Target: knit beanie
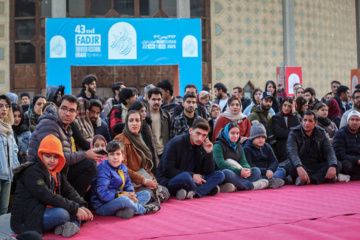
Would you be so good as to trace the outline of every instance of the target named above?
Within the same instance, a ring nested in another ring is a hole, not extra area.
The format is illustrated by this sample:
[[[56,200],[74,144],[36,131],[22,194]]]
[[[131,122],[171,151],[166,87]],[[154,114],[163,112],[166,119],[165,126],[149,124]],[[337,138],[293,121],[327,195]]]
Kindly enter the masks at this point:
[[[349,122],[349,119],[353,116],[358,116],[360,119],[360,113],[358,111],[354,110],[350,111],[347,117],[347,122]]]
[[[41,160],[43,161],[42,157],[42,153],[46,153],[57,154],[60,156],[58,164],[54,170],[51,171],[54,172],[60,172],[63,168],[65,165],[65,160],[63,152],[63,148],[62,144],[58,138],[51,134],[48,134],[41,142],[38,151],[38,155]]]
[[[250,135],[249,139],[251,142],[254,138],[258,137],[263,136],[266,138],[267,138],[266,130],[263,124],[258,122],[259,121],[256,120],[252,121],[252,126],[250,130]]]

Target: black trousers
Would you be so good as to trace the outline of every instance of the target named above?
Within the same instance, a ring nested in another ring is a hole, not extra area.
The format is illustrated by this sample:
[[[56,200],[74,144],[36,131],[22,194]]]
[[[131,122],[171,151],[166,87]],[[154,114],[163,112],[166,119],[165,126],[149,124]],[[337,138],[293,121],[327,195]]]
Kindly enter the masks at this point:
[[[91,182],[96,175],[97,170],[97,166],[96,162],[92,159],[85,159],[69,167],[69,170],[67,175],[69,183],[73,186],[74,189],[78,192],[81,197],[85,197],[84,196]]]
[[[342,171],[340,171],[344,174],[350,175],[350,179],[353,181],[356,180],[360,180],[360,165],[359,165],[356,163],[351,161],[345,160],[346,161],[342,161],[342,166],[343,164]]]

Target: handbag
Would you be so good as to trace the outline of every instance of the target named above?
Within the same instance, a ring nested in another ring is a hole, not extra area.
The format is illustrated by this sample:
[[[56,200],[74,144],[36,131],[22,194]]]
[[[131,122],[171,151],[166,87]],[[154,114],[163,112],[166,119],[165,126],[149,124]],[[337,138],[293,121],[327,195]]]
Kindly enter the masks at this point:
[[[138,171],[134,171],[138,174],[142,176],[146,179],[154,180],[152,179],[154,179],[144,168],[140,168]],[[133,182],[131,182],[132,186],[135,188],[141,187],[143,185],[141,184],[137,184]]]
[[[235,168],[242,169],[242,167],[238,162],[234,160],[229,158],[230,159],[226,159],[225,162],[231,166]]]

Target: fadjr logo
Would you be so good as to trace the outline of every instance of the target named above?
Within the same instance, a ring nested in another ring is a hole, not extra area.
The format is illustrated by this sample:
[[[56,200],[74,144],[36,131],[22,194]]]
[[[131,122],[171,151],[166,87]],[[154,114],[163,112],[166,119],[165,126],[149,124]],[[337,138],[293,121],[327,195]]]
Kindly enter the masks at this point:
[[[66,58],[66,40],[61,36],[59,35],[55,35],[57,36],[52,37],[50,41],[50,58]]]
[[[193,36],[192,35],[188,35],[184,37],[182,43],[182,53],[183,57],[198,57],[198,43],[197,39]]]
[[[120,22],[113,25],[110,29],[108,33],[108,59],[137,59],[137,36],[135,28],[131,24],[124,22]]]

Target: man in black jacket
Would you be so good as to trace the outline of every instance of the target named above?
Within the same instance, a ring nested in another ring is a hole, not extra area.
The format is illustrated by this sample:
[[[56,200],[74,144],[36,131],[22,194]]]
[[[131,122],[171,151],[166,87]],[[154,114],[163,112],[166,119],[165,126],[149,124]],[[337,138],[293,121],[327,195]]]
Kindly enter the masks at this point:
[[[92,124],[94,131],[94,136],[97,135],[101,135],[105,138],[107,142],[111,141],[110,130],[108,125],[104,119],[103,121],[100,117],[101,111],[103,110],[103,106],[100,100],[94,99],[90,101],[90,105],[88,110],[87,113]]]
[[[96,86],[97,78],[95,75],[89,74],[90,75],[86,75],[82,80],[82,89],[80,93],[80,94],[77,95],[78,98],[81,97],[89,101],[92,99],[97,99],[99,98],[95,95],[96,91]]]
[[[297,176],[295,183],[299,186],[312,183],[313,184],[319,184],[325,182],[336,182],[337,179],[336,175],[341,171],[341,163],[336,158],[335,154],[328,137],[326,135],[324,130],[320,127],[316,126],[318,120],[317,115],[312,111],[308,110],[304,112],[304,117],[302,121],[302,125],[292,128],[287,141],[287,150],[288,158],[291,162],[294,168],[290,173],[293,178]]]
[[[219,193],[220,189],[218,185],[224,181],[225,175],[220,171],[215,171],[215,164],[212,151],[213,145],[206,137],[211,128],[205,119],[200,118],[195,120],[189,132],[175,137],[169,141],[164,150],[157,172],[157,178],[160,185],[163,185],[168,187],[171,194],[176,196],[180,201],[186,198],[202,197],[208,194],[213,195]]]

